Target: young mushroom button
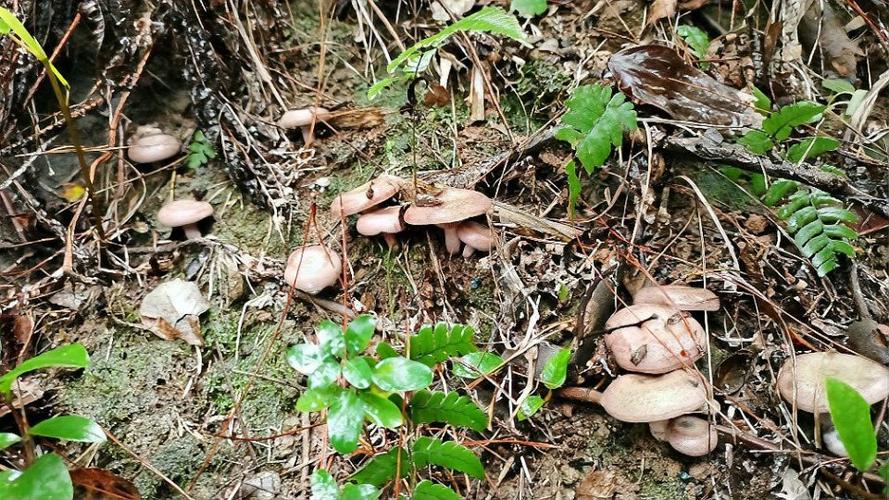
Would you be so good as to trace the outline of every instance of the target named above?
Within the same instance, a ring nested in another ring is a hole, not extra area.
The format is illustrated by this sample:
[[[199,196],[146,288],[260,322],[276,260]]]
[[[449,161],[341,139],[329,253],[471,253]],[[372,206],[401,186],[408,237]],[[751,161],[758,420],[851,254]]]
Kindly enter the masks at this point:
[[[634,304],[657,304],[674,307],[681,310],[690,311],[717,311],[720,307],[719,298],[712,292],[704,288],[699,288],[677,285],[667,285],[665,286],[656,286],[644,287],[637,291],[633,298]]]
[[[457,233],[458,237],[465,245],[462,257],[469,258],[476,250],[484,252],[490,252],[493,242],[493,233],[488,227],[479,223],[472,221],[464,221],[457,226]]]
[[[329,111],[322,107],[311,106],[303,109],[290,110],[284,113],[278,121],[278,126],[288,129],[300,128],[305,145],[310,145],[314,140],[314,135],[313,130],[316,123],[320,121],[326,121],[330,116]]]
[[[394,197],[401,189],[404,184],[404,180],[398,177],[384,174],[354,189],[339,195],[333,200],[330,207],[331,213],[334,217],[339,218],[359,213],[374,207]]]
[[[698,417],[686,415],[670,420],[667,426],[667,440],[673,448],[684,455],[695,457],[707,455],[718,445],[718,438],[716,430],[708,421]]]
[[[374,236],[382,234],[387,244],[388,248],[394,248],[396,241],[394,234],[401,232],[404,228],[400,219],[400,213],[401,207],[397,206],[393,206],[366,212],[357,219],[356,228],[359,233],[365,236]]]
[[[644,304],[636,304],[619,310],[606,321],[605,328],[610,331],[605,337],[606,345],[620,367],[630,371],[655,374],[664,373],[690,365],[704,354],[700,346],[705,337],[705,332],[701,325],[688,314],[673,308],[660,305]]]
[[[341,256],[333,250],[321,245],[311,245],[296,250],[290,254],[285,271],[284,276],[286,282],[301,291],[314,295],[337,282],[342,271]]]
[[[416,202],[407,209],[404,214],[404,221],[411,225],[436,225],[444,230],[446,248],[452,254],[458,253],[460,248],[460,240],[457,233],[458,223],[473,217],[483,214],[489,210],[492,204],[491,200],[483,194],[475,191],[455,188],[445,188],[430,201]]]
[[[157,215],[158,220],[162,225],[174,228],[181,227],[188,239],[200,238],[202,235],[198,227],[197,223],[213,214],[214,210],[212,206],[208,202],[186,199],[170,201],[160,209]]]
[[[126,154],[132,162],[145,164],[162,161],[168,159],[177,155],[181,152],[182,144],[177,138],[167,134],[159,133],[134,138]]]

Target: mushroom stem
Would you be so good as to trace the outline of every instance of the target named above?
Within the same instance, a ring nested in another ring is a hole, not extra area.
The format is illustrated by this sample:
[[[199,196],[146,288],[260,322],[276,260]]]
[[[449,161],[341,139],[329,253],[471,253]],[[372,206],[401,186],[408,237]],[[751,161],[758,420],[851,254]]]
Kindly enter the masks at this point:
[[[311,124],[301,127],[301,131],[305,146],[308,146],[312,144],[314,140],[313,126]]]
[[[563,387],[557,391],[557,395],[564,398],[593,403],[598,404],[602,396],[602,392],[591,388],[581,387]]]
[[[387,246],[390,250],[394,248],[397,244],[397,240],[395,235],[391,233],[382,233],[384,239],[387,245]]]
[[[463,258],[468,258],[472,256],[475,253],[476,249],[468,244],[466,244],[462,253]]]
[[[451,255],[459,254],[461,242],[457,233],[457,223],[445,223],[439,225],[444,232],[446,248]]]
[[[190,240],[195,239],[199,239],[203,236],[197,224],[193,223],[191,224],[183,225],[182,228],[186,236],[186,238]]]

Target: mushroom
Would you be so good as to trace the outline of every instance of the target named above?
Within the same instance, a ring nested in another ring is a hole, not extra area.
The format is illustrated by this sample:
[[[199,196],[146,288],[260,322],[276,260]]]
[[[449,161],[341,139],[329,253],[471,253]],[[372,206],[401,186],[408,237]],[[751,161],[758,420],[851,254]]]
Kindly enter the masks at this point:
[[[367,236],[374,236],[382,234],[387,244],[388,248],[393,248],[397,242],[394,234],[401,232],[404,228],[400,219],[401,206],[392,206],[367,212],[361,215],[357,221],[356,228],[360,234]]]
[[[337,282],[342,271],[341,256],[333,250],[322,245],[310,245],[298,249],[291,253],[288,259],[284,275],[285,281],[295,288],[309,294],[314,295]]]
[[[129,159],[136,163],[150,163],[162,161],[177,155],[181,152],[182,144],[177,138],[171,135],[162,133],[160,130],[154,127],[140,127],[137,131],[136,135],[130,139],[130,146],[127,152]]]
[[[704,354],[699,344],[705,339],[705,332],[699,323],[686,313],[667,306],[648,304],[636,304],[617,311],[605,322],[605,328],[612,331],[605,336],[605,342],[620,367],[631,371],[656,374],[669,372],[693,363]]]
[[[484,214],[492,205],[491,200],[483,194],[475,191],[456,188],[443,188],[431,201],[415,202],[404,213],[404,221],[411,225],[436,225],[444,230],[446,248],[452,254],[458,253],[460,249],[460,240],[457,233],[458,223],[473,217]]]
[[[301,109],[289,110],[283,114],[277,123],[280,127],[288,129],[296,128],[300,128],[305,145],[310,145],[314,140],[314,133],[313,131],[315,123],[319,121],[326,121],[330,116],[330,112],[326,109],[322,107],[309,106]]]
[[[157,219],[162,225],[174,228],[181,227],[188,239],[193,239],[200,238],[202,235],[197,223],[212,215],[214,211],[212,205],[207,202],[188,199],[181,199],[168,202],[160,209],[157,215]]]
[[[384,174],[354,189],[339,195],[333,200],[330,209],[333,216],[339,218],[355,214],[372,208],[394,197],[401,189],[404,184],[404,180],[398,177]]]
[[[664,286],[654,286],[644,287],[637,291],[633,298],[633,304],[657,304],[669,306],[686,311],[715,311],[719,309],[720,305],[719,299],[714,293],[707,289],[676,285],[668,285]]]
[[[464,221],[457,225],[457,236],[465,245],[463,253],[463,257],[468,258],[476,251],[490,252],[493,242],[493,233],[488,227],[479,223],[472,221]]]
[[[685,455],[695,457],[707,455],[718,445],[718,437],[716,429],[709,421],[695,416],[683,415],[669,421],[666,426],[666,441],[677,451]]]
[[[824,384],[826,378],[835,378],[851,386],[870,404],[883,400],[889,395],[889,368],[871,360],[860,356],[833,352],[816,352],[796,356],[795,360],[791,358],[786,361],[779,371],[777,378],[777,388],[782,397],[789,402],[795,402],[798,408],[809,413],[828,413],[829,409]]]
[[[706,406],[707,398],[703,384],[698,378],[683,370],[678,370],[663,375],[655,376],[628,374],[619,376],[602,392],[598,402],[612,417],[625,422],[649,422],[666,420],[697,411]]]

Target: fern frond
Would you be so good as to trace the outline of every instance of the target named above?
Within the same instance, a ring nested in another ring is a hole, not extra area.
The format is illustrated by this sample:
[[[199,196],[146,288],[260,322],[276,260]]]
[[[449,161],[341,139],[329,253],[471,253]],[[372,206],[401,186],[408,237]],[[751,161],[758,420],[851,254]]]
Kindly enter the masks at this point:
[[[410,416],[412,421],[417,424],[438,422],[445,423],[458,427],[466,427],[481,433],[487,426],[487,418],[484,412],[469,398],[453,392],[447,394],[443,392],[422,390],[413,395],[410,404]]]
[[[468,325],[456,324],[450,327],[445,323],[439,323],[434,326],[425,324],[410,341],[410,359],[421,362],[431,367],[453,356],[461,356],[477,350],[473,342],[474,329]]]
[[[391,449],[385,454],[378,455],[368,460],[364,466],[353,474],[349,479],[359,484],[370,484],[379,488],[395,478],[397,467],[398,452],[401,451],[401,476],[406,477],[410,471],[408,456],[401,448],[396,447]]]
[[[465,473],[472,477],[479,479],[484,478],[484,468],[479,458],[469,449],[453,441],[444,442],[438,439],[422,436],[416,440],[412,450],[412,457],[414,464],[418,467],[424,467],[430,465],[437,465],[452,470]]]

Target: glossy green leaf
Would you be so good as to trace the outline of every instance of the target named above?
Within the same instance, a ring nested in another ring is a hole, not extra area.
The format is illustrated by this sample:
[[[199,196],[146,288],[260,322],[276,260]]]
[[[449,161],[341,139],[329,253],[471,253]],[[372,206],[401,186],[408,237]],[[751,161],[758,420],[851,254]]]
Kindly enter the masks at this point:
[[[483,431],[488,426],[488,418],[484,411],[480,408],[468,397],[459,395],[455,392],[445,393],[444,392],[423,390],[415,393],[411,399],[409,409],[410,417],[413,422],[418,424],[425,423],[446,423],[456,427],[469,428],[479,432]]]
[[[793,130],[798,126],[810,123],[819,119],[826,108],[826,106],[807,101],[802,101],[782,107],[776,112],[764,120],[762,127],[764,131],[780,142],[788,138]]]
[[[64,415],[50,418],[42,421],[30,428],[29,435],[47,437],[63,440],[96,443],[100,443],[106,441],[106,435],[100,426],[90,419],[85,417],[74,415]]]
[[[316,328],[316,332],[321,350],[326,355],[330,355],[339,358],[343,357],[346,349],[346,345],[344,333],[340,325],[329,320],[322,320]]]
[[[771,207],[783,200],[797,189],[799,184],[795,181],[780,179],[771,184],[763,199],[764,204]]]
[[[459,377],[468,378],[475,378],[489,374],[501,366],[504,362],[503,358],[496,354],[487,352],[478,351],[466,355],[458,359],[453,361],[453,373]]]
[[[308,375],[314,372],[321,364],[325,357],[319,345],[307,343],[290,346],[286,353],[288,364],[301,374]]]
[[[344,485],[339,497],[339,500],[376,500],[380,495],[380,490],[372,485],[366,484],[357,484],[349,483]]]
[[[399,356],[398,352],[387,342],[380,342],[377,346],[375,350],[376,355],[381,359],[387,359],[385,358],[395,357]]]
[[[376,364],[373,375],[373,380],[376,385],[385,391],[394,392],[414,391],[425,388],[432,383],[432,371],[426,364],[400,357],[386,358]]]
[[[837,149],[840,143],[837,139],[821,136],[823,137],[811,137],[802,139],[799,143],[795,144],[789,148],[786,155],[786,159],[791,162],[796,163],[806,160]]]
[[[343,375],[350,385],[359,389],[365,389],[369,387],[372,381],[373,370],[365,357],[357,357],[348,360],[343,366]]]
[[[311,500],[339,500],[339,489],[335,481],[328,471],[324,469],[317,469],[312,475],[310,479],[311,493]]]
[[[576,155],[584,169],[589,173],[603,165],[612,152],[613,147],[621,147],[625,132],[636,129],[636,114],[632,102],[626,101],[626,97],[621,91],[613,95],[610,87],[595,84],[578,86],[566,102],[569,111],[560,118],[562,126],[555,135],[557,139],[569,142],[576,148]]]
[[[365,405],[365,414],[373,423],[379,426],[391,429],[399,427],[402,423],[402,416],[400,408],[387,398],[380,395],[369,392],[363,392],[359,394]]]
[[[543,398],[537,395],[532,395],[527,398],[523,402],[516,416],[519,421],[523,421],[537,413],[543,406],[545,402]]]
[[[836,94],[848,93],[850,94],[855,91],[855,87],[848,81],[844,79],[824,79],[821,83],[824,88],[831,91]]]
[[[406,452],[400,448],[396,447],[391,449],[386,453],[374,457],[369,460],[357,471],[349,478],[359,484],[370,484],[380,488],[390,481],[395,478],[398,460],[398,453],[401,453],[400,464],[401,462],[400,477],[406,477],[410,471],[409,458]]]
[[[450,357],[463,355],[478,350],[473,342],[475,330],[467,325],[458,324],[450,325],[440,322],[433,326],[425,325],[411,338],[409,358],[414,360],[419,361],[431,367],[446,360]]]
[[[566,380],[567,370],[571,355],[571,349],[566,347],[561,349],[546,362],[540,375],[540,381],[548,388],[552,390],[562,386]]]
[[[479,479],[484,478],[484,468],[479,458],[469,449],[453,441],[444,442],[438,439],[422,436],[416,440],[412,450],[412,457],[417,467],[424,467],[430,465],[437,465],[455,471],[465,473],[474,478]]]
[[[757,87],[753,86],[752,91],[754,98],[754,107],[758,110],[766,113],[770,112],[772,105],[771,99],[767,96]]]
[[[750,130],[743,135],[737,142],[745,146],[747,149],[755,154],[761,155],[766,153],[774,148],[774,144],[771,137],[766,133],[760,130]]]
[[[12,445],[21,441],[21,437],[17,434],[6,432],[0,432],[0,450],[7,448]]]
[[[547,0],[511,0],[510,11],[517,12],[521,17],[530,18],[542,14],[547,11]]]
[[[412,500],[462,500],[461,496],[448,487],[440,484],[434,483],[428,480],[422,480],[415,488],[412,496]]]
[[[339,363],[331,357],[327,357],[308,377],[308,387],[311,389],[321,389],[329,387],[336,382],[341,373],[341,368]]]
[[[335,396],[340,392],[338,386],[332,386],[326,389],[308,389],[301,394],[296,404],[296,410],[302,412],[318,412],[328,407]]]
[[[5,374],[0,379],[0,392],[10,395],[12,383],[20,376],[26,373],[37,370],[47,368],[86,368],[89,364],[89,357],[85,348],[79,343],[61,346],[26,360]]]
[[[329,440],[334,449],[341,454],[347,454],[353,452],[357,447],[358,440],[363,428],[365,412],[365,404],[353,390],[344,390],[335,397],[330,406],[327,423]]]
[[[74,494],[73,485],[64,462],[59,456],[53,453],[48,453],[39,457],[19,475],[11,481],[0,482],[0,498],[7,499],[38,500],[71,500]]]
[[[347,350],[350,356],[362,353],[367,347],[374,334],[375,324],[375,319],[369,315],[360,315],[351,321],[348,325],[345,334],[345,339]]]
[[[849,455],[852,464],[859,470],[863,472],[868,471],[875,461],[877,452],[877,442],[874,428],[871,421],[870,406],[867,402],[854,388],[839,380],[829,377],[825,382],[826,391],[831,417],[839,435],[840,439]]]

